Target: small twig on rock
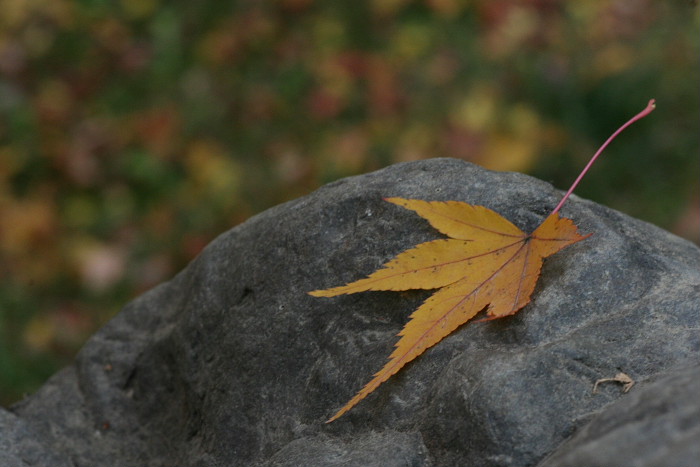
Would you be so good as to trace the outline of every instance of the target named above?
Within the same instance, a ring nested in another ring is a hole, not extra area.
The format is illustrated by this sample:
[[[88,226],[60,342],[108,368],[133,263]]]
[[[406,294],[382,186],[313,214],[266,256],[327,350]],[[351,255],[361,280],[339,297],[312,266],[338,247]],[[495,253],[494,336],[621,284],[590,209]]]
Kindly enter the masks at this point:
[[[627,393],[631,389],[635,382],[630,376],[623,372],[620,372],[612,378],[606,378],[598,379],[595,383],[593,387],[593,394],[597,393],[597,388],[599,384],[607,382],[615,382],[619,383],[623,385],[622,389],[623,393]]]

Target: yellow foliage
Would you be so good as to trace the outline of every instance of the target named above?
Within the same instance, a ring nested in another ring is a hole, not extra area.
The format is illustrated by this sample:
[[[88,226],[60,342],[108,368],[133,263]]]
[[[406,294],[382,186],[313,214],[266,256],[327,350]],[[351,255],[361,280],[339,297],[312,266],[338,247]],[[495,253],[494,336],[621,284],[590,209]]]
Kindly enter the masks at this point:
[[[332,421],[340,417],[411,361],[486,308],[490,319],[501,318],[515,313],[528,303],[533,292],[545,258],[570,245],[588,237],[579,234],[576,225],[570,220],[553,213],[532,234],[527,234],[495,212],[484,207],[455,201],[435,202],[397,198],[386,198],[390,202],[411,210],[429,221],[433,227],[450,238],[427,242],[405,251],[366,278],[342,286],[308,292],[314,297],[327,297],[373,290],[440,289],[421,305],[411,316],[410,320],[399,334],[400,338],[388,362],[371,381],[327,422]]]

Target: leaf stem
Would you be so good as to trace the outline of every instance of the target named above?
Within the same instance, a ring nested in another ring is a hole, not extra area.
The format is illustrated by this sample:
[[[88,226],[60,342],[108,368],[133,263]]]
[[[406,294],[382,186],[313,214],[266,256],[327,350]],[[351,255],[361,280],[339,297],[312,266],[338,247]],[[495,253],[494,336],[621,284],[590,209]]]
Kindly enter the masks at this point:
[[[566,201],[584,176],[595,161],[612,140],[614,140],[617,136],[620,133],[634,122],[650,114],[655,108],[655,100],[651,99],[645,109],[633,117],[612,134],[603,144],[594,155],[579,175],[562,199],[550,214],[550,216],[558,212],[562,206]]]

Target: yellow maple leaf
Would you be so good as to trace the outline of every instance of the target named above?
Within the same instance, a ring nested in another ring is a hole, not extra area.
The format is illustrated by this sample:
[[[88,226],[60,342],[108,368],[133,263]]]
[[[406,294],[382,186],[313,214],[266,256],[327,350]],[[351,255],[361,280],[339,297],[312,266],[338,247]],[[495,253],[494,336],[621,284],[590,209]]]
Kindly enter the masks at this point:
[[[488,315],[491,319],[511,315],[529,302],[542,266],[542,260],[569,245],[588,237],[580,235],[572,221],[554,214],[532,233],[527,234],[495,212],[484,207],[453,201],[442,202],[388,198],[387,201],[414,211],[430,222],[432,226],[450,238],[430,241],[405,251],[366,278],[339,287],[309,292],[315,297],[328,297],[372,290],[440,289],[412,314],[410,320],[399,334],[400,338],[388,362],[360,392],[328,421],[333,421],[346,412],[409,362],[437,343],[488,306]]]

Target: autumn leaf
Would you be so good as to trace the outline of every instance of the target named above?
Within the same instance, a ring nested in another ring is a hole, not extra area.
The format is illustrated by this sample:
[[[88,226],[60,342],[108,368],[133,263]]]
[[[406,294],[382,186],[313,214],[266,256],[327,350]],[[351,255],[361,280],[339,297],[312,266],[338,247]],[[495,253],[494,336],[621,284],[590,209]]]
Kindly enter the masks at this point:
[[[400,338],[384,367],[374,375],[373,379],[327,422],[335,421],[403,367],[483,310],[487,311],[488,320],[505,317],[514,314],[529,302],[540,274],[544,259],[566,247],[591,235],[581,235],[573,221],[559,216],[558,211],[591,165],[611,140],[628,125],[651,112],[655,106],[652,99],[646,109],[625,124],[608,139],[594,156],[555,209],[532,233],[525,233],[509,221],[490,209],[455,201],[428,201],[397,198],[385,198],[390,202],[415,212],[448,238],[425,242],[401,253],[378,270],[367,277],[342,286],[309,292],[314,297],[329,297],[366,291],[399,291],[413,289],[439,289],[412,314],[409,321],[399,334]]]
[[[531,234],[527,234],[495,212],[484,207],[453,201],[442,202],[389,198],[385,200],[411,210],[429,221],[432,226],[450,238],[430,241],[403,252],[370,276],[340,287],[310,292],[315,297],[327,297],[372,290],[440,289],[428,299],[411,315],[411,319],[399,334],[400,338],[388,362],[360,392],[329,421],[337,419],[408,363],[487,307],[489,319],[499,318],[513,314],[529,302],[542,266],[542,260],[569,245],[588,237],[579,234],[573,222],[556,214],[551,216]]]

